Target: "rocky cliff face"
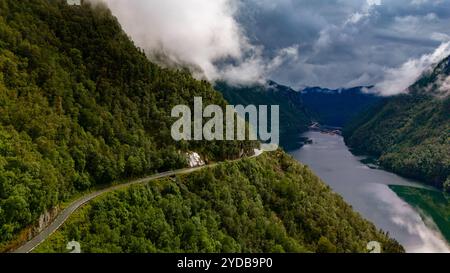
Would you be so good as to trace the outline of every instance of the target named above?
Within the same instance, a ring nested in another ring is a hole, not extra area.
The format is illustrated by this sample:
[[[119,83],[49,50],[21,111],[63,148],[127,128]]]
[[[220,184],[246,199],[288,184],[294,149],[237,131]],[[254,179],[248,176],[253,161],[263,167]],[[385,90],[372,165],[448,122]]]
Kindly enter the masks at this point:
[[[204,166],[205,164],[204,159],[203,161],[201,157],[198,153],[194,152],[191,152],[186,154],[187,155],[188,163],[189,167],[193,168],[196,167]]]
[[[27,228],[23,229],[21,233],[17,236],[15,240],[12,241],[7,244],[0,246],[0,253],[10,252],[16,249],[27,241],[32,239],[44,230],[47,226],[51,224],[53,220],[57,217],[62,208],[59,207],[55,207],[48,210],[41,214],[34,224],[33,224]]]
[[[60,207],[55,207],[51,209],[44,212],[39,218],[35,225],[29,233],[27,238],[31,239],[37,235],[45,229],[58,215],[60,211]]]

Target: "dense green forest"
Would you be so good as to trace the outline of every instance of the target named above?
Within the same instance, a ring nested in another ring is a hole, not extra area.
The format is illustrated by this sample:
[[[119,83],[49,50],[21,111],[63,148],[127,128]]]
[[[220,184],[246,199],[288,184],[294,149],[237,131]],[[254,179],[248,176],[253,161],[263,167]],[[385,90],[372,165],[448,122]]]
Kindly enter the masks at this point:
[[[67,242],[74,240],[80,242],[82,252],[127,252],[131,253],[162,252],[334,252],[367,252],[366,246],[369,241],[381,242],[384,252],[402,252],[403,248],[396,242],[376,229],[374,225],[365,220],[358,214],[306,167],[300,164],[282,151],[264,154],[260,157],[225,163],[195,173],[157,181],[108,194],[93,201],[74,214],[62,228],[38,248],[35,252],[65,252]]]
[[[108,10],[102,7],[68,6],[64,0],[0,0],[0,251],[13,247],[20,232],[34,223],[43,212],[94,188],[166,170],[184,168],[187,164],[185,152],[196,151],[208,162],[222,161],[252,154],[255,142],[220,141],[216,142],[174,142],[169,133],[174,119],[170,118],[171,107],[181,104],[192,105],[194,96],[201,96],[206,104],[226,105],[226,101],[208,82],[193,79],[188,70],[164,69],[150,62],[143,51],[135,46]],[[78,239],[85,252],[316,252],[364,252],[367,242],[374,240],[381,242],[385,252],[402,252],[403,248],[357,214],[310,171],[282,152],[276,152],[262,157],[227,163],[189,175],[155,182],[106,195],[85,206],[38,251],[63,251],[67,240]],[[296,117],[299,122],[295,130],[305,128],[308,120],[301,109]]]
[[[116,20],[106,8],[85,6],[69,6],[63,0],[0,0],[0,249],[20,231],[34,222],[43,212],[78,193],[99,185],[165,170],[182,168],[187,165],[184,151],[195,151],[202,155],[206,161],[220,161],[251,153],[255,144],[251,142],[173,142],[170,133],[170,127],[174,120],[170,117],[172,106],[180,104],[192,105],[194,96],[202,96],[205,104],[211,103],[224,106],[227,102],[206,82],[193,79],[188,71],[163,69],[149,62],[142,50],[135,47]]]
[[[414,178],[450,192],[450,96],[442,92],[440,85],[440,79],[450,76],[449,57],[443,61],[431,72],[426,74],[411,87],[409,94],[384,99],[380,104],[361,115],[348,126],[344,133],[347,142],[357,153],[367,153],[377,156],[383,167],[407,177]]]
[[[258,84],[247,86],[231,86],[224,82],[218,82],[214,87],[222,93],[225,99],[234,105],[280,105],[280,143],[283,148],[290,150],[299,148],[299,135],[307,130],[311,122],[310,116],[303,103],[300,93],[286,86],[280,85],[272,81],[268,81],[265,85]]]

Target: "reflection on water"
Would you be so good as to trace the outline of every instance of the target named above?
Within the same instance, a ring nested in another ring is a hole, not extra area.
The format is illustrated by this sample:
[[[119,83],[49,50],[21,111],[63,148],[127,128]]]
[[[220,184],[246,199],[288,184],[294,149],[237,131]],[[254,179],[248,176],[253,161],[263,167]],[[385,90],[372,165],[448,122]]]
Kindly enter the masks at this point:
[[[290,153],[299,161],[307,165],[338,193],[360,213],[400,242],[408,252],[450,252],[450,247],[434,224],[431,218],[423,217],[407,203],[401,199],[390,189],[388,185],[395,185],[426,188],[424,186],[391,173],[382,170],[372,169],[361,163],[359,158],[351,154],[341,136],[324,134],[319,132],[309,132],[303,136],[313,139],[313,143]]]

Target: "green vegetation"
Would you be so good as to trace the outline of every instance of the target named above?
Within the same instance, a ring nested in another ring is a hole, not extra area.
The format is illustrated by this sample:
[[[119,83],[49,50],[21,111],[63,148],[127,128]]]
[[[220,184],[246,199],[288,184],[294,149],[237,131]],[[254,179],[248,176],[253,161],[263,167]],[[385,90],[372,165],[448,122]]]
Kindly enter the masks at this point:
[[[270,81],[265,85],[258,85],[242,87],[237,87],[231,86],[224,82],[217,83],[215,87],[221,92],[227,101],[234,105],[280,105],[280,143],[283,148],[287,150],[293,150],[299,148],[300,143],[298,143],[300,134],[308,130],[308,126],[312,123],[304,106],[300,93],[295,91],[288,87],[280,85],[274,82]]]
[[[39,247],[35,252],[65,252],[66,243],[74,239],[80,242],[83,252],[274,252],[366,252],[366,246],[369,241],[378,241],[382,244],[384,252],[402,252],[403,248],[396,242],[375,228],[373,224],[366,221],[308,169],[283,152],[278,151],[255,158],[226,163],[188,175],[157,181],[108,194],[95,200],[81,209],[57,232]]]
[[[425,189],[401,186],[390,186],[391,189],[399,196],[412,206],[418,209],[418,211],[423,211],[425,215],[429,215],[447,240],[450,244],[450,196],[444,193],[438,191],[434,191]]]
[[[180,104],[193,105],[193,96],[202,96],[205,104],[225,105],[225,99],[206,82],[193,79],[188,71],[175,71],[161,68],[149,62],[144,53],[131,42],[114,17],[104,8],[85,5],[81,7],[69,7],[64,0],[0,0],[0,250],[24,228],[30,225],[46,210],[59,204],[73,195],[99,185],[170,169],[178,169],[186,166],[185,151],[196,151],[208,161],[220,161],[251,153],[255,144],[250,142],[173,142],[170,133],[170,127],[174,120],[170,117],[172,106]]]
[[[387,169],[407,177],[413,178],[442,189],[450,190],[449,184],[450,174],[450,97],[444,98],[430,95],[427,88],[421,88],[410,94],[384,99],[382,103],[363,114],[343,131],[347,144],[358,153],[369,154],[378,157],[381,165]]]
[[[301,91],[303,102],[305,106],[314,118],[316,120],[322,124],[335,127],[343,127],[359,114],[365,111],[377,103],[381,98],[372,94],[363,92],[366,87],[357,87],[346,89],[333,90],[316,87],[310,87]]]
[[[103,7],[68,6],[64,0],[0,0],[0,252],[9,249],[20,232],[34,223],[43,212],[87,191],[110,183],[186,166],[185,151],[196,151],[208,162],[221,161],[251,154],[257,143],[228,141],[210,142],[174,142],[169,133],[174,120],[170,116],[172,107],[179,104],[192,105],[194,96],[201,96],[205,104],[226,105],[225,99],[206,82],[193,79],[188,71],[164,69],[148,61],[143,51],[135,47],[110,12]],[[283,153],[279,152],[259,158],[229,163],[171,180],[166,179],[106,195],[85,206],[38,251],[64,251],[67,240],[78,239],[86,252],[364,252],[367,241],[381,241],[386,252],[402,252],[401,246],[363,219],[307,169]],[[303,111],[298,113],[299,126],[305,126]]]

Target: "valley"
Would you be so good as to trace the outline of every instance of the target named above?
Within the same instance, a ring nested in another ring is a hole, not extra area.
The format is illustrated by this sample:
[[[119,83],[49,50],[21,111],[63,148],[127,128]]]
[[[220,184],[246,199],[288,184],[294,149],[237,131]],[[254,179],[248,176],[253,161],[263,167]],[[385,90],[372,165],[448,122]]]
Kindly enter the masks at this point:
[[[450,154],[448,148],[449,124],[448,99],[442,98],[437,99],[423,93],[423,88],[437,78],[443,78],[434,74],[430,76],[424,76],[413,86],[411,94],[391,97],[376,96],[371,91],[372,87],[360,87],[333,90],[317,87],[312,87],[297,91],[285,86],[280,90],[280,85],[270,81],[266,87],[250,88],[219,88],[227,99],[244,104],[282,102],[289,113],[295,113],[294,109],[303,113],[303,119],[297,119],[284,114],[281,125],[282,129],[293,128],[286,123],[306,125],[284,134],[282,146],[301,163],[306,164],[359,212],[366,218],[401,242],[407,252],[449,252],[450,213],[450,203],[449,196],[442,192],[442,182],[450,168],[446,159]],[[436,70],[447,72],[448,61],[443,61]],[[277,100],[267,99],[269,95]],[[412,179],[401,177],[397,174],[406,176]]]
[[[404,247],[358,214],[338,195],[333,192],[308,168],[293,159],[282,150],[237,162],[233,160],[251,156],[260,145],[257,141],[177,141],[171,137],[170,129],[175,119],[171,117],[171,111],[176,105],[195,106],[195,97],[202,97],[205,105],[218,105],[224,109],[229,102],[206,81],[195,79],[188,70],[162,67],[150,61],[143,50],[137,47],[106,7],[88,4],[70,6],[63,0],[42,0],[24,1],[0,0],[0,72],[0,252],[11,251],[36,235],[22,232],[32,229],[47,212],[84,193],[100,188],[110,188],[113,184],[182,169],[188,166],[187,154],[196,154],[210,167],[190,174],[160,179],[151,183],[111,192],[83,206],[73,214],[61,214],[63,220],[70,215],[68,221],[48,223],[56,225],[53,236],[35,251],[42,252],[65,252],[66,243],[75,239],[81,241],[83,251],[95,253],[214,252],[236,253],[285,252],[367,252],[367,243],[375,240],[383,243],[383,252],[403,253]],[[307,129],[310,121],[301,105],[298,93],[273,83],[271,96],[252,95],[250,99],[260,99],[258,104],[278,104],[284,109],[285,131],[296,136]]]
[[[316,174],[336,192],[343,196],[345,200],[351,204],[355,210],[399,241],[405,248],[407,252],[450,252],[448,233],[450,228],[448,220],[449,200],[437,190],[380,169],[372,169],[360,161],[365,157],[358,157],[353,155],[345,144],[342,137],[337,134],[332,134],[326,130],[314,130],[301,135],[309,139],[313,142],[289,153],[295,158],[310,167]],[[434,196],[431,201],[429,195]]]
[[[253,45],[247,34],[222,1],[209,2],[218,5],[209,29],[206,23],[193,27],[189,23],[201,16],[193,10],[185,24],[179,11],[166,12],[177,15],[167,32],[156,22],[142,32],[134,18],[164,20],[150,15],[159,5],[146,10],[151,1],[141,1],[144,16],[132,8],[132,1],[115,4],[99,1],[33,0],[28,1],[0,0],[0,252],[66,253],[68,242],[80,244],[84,253],[368,253],[373,242],[379,245],[382,253],[450,253],[450,55],[450,47],[405,64],[419,66],[398,83],[394,72],[387,82],[400,90],[382,90],[367,81],[382,81],[381,69],[386,73],[394,71],[371,63],[368,71],[352,71],[352,64],[341,65],[338,59],[353,60],[356,56],[366,64],[369,55],[319,52],[334,45],[326,29],[311,31],[320,35],[313,44],[298,43],[266,52],[264,45]],[[363,1],[367,6],[357,17],[346,18],[343,28],[367,19],[378,5],[371,1]],[[252,117],[250,111],[238,111],[230,105],[254,106],[259,112]],[[259,139],[250,137],[250,123],[261,127]],[[264,149],[269,139],[281,144],[278,150]],[[286,71],[281,68],[299,61],[298,70]],[[336,88],[345,81],[333,76],[334,72],[346,78],[346,88]],[[227,17],[225,27],[215,20],[222,16]],[[218,32],[235,31],[221,40]],[[275,107],[276,111],[267,112],[266,105]],[[336,62],[340,66],[328,66],[327,61]],[[190,267],[187,259],[181,266]],[[322,83],[329,88],[315,86]]]

